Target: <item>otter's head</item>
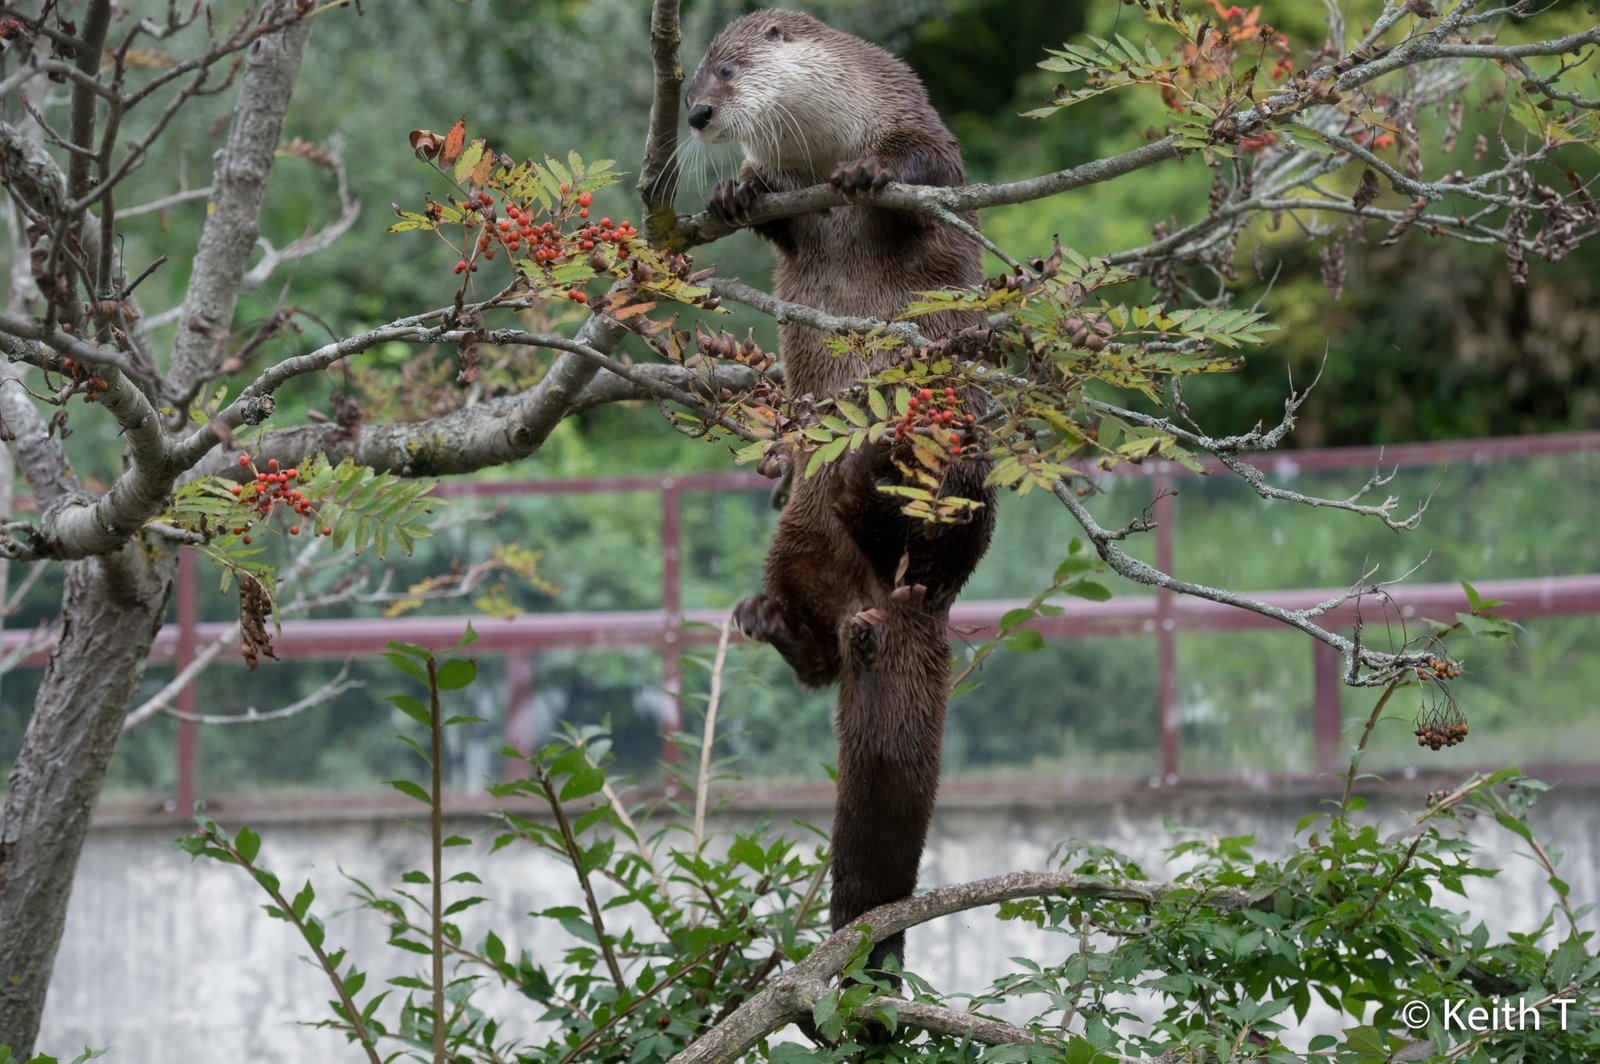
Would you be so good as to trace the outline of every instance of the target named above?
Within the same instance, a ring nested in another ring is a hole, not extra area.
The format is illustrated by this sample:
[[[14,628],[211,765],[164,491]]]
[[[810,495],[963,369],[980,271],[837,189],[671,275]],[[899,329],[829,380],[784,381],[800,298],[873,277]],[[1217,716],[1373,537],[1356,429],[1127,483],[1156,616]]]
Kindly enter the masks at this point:
[[[873,45],[832,29],[809,15],[777,10],[751,12],[729,24],[711,44],[688,84],[685,100],[694,137],[708,144],[737,142],[752,162],[776,170],[806,170],[825,175],[836,162],[863,154],[882,119],[882,93],[871,91],[875,78],[881,77],[885,64],[902,64]]]

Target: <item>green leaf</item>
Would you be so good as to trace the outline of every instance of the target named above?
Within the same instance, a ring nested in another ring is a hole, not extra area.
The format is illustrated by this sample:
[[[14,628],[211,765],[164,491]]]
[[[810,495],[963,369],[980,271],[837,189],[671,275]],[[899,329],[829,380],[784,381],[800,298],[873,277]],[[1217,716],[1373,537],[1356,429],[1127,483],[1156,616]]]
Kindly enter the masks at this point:
[[[424,686],[428,685],[428,677],[425,669],[410,656],[404,653],[393,651],[387,651],[384,655],[395,667]]]
[[[1030,629],[1018,629],[1005,636],[1004,642],[1007,647],[1017,652],[1033,652],[1043,649],[1045,644],[1042,636],[1037,631]]]
[[[392,788],[427,805],[432,805],[431,798],[421,786],[409,780],[396,779],[386,781]]]
[[[261,841],[260,837],[247,826],[241,826],[235,838],[235,848],[246,863],[253,863],[259,852]]]
[[[463,688],[472,683],[477,674],[476,660],[455,658],[445,661],[439,666],[437,674],[439,690],[455,690]]]
[[[304,919],[315,896],[312,884],[308,879],[292,901],[291,906],[293,913],[298,919]]]
[[[453,654],[458,653],[478,642],[480,637],[469,621],[464,632],[458,641],[447,653]]]
[[[755,839],[749,836],[739,836],[729,848],[729,858],[748,866],[757,872],[765,871],[767,863],[766,852]]]
[[[574,769],[559,793],[559,799],[563,802],[580,798],[593,794],[601,790],[605,781],[604,773],[599,769],[587,764],[581,767]]]
[[[430,712],[427,706],[417,699],[406,695],[386,695],[386,700],[414,720],[426,727],[430,725]]]

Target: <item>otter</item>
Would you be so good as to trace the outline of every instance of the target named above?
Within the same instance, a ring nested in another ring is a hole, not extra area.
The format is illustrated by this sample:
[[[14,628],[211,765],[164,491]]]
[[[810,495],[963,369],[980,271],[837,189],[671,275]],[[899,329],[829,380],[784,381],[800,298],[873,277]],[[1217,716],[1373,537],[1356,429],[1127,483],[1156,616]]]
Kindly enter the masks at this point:
[[[835,725],[839,745],[832,867],[832,927],[847,927],[868,909],[912,894],[938,787],[949,674],[948,615],[952,602],[990,544],[995,491],[985,484],[988,462],[971,456],[945,463],[940,492],[984,503],[964,524],[934,524],[907,517],[881,486],[901,479],[894,442],[862,447],[792,485],[766,559],[763,592],[739,603],[733,617],[745,636],[773,645],[807,687],[840,683]],[[745,155],[738,178],[717,184],[708,198],[708,211],[742,225],[759,194],[828,183],[851,198],[851,205],[752,226],[778,252],[774,294],[839,316],[894,319],[920,291],[973,287],[982,280],[981,246],[972,234],[916,214],[873,206],[873,195],[891,181],[952,187],[967,183],[960,147],[931,104],[924,85],[902,59],[804,14],[768,9],[737,18],[715,38],[688,84],[688,124],[703,143],[737,143]],[[885,351],[867,360],[831,354],[819,331],[788,321],[780,326],[779,350],[790,395],[823,399],[845,393],[867,375],[890,367],[898,353]],[[983,321],[976,312],[943,312],[918,319],[925,336],[936,340]],[[903,962],[903,932],[878,943],[868,964],[879,969],[889,955]],[[764,467],[768,473],[789,472],[782,460]]]

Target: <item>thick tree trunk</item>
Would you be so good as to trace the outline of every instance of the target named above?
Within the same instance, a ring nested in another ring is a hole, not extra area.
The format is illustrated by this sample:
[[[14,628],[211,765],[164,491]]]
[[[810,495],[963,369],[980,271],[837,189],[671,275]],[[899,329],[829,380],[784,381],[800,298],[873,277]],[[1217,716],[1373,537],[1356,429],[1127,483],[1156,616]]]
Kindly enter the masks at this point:
[[[148,655],[162,620],[176,565],[170,553],[149,554],[137,540],[113,555],[67,564],[58,643],[46,669],[24,742],[12,771],[0,832],[0,1045],[8,1045],[17,1059],[31,1058],[79,854],[124,719],[145,670]]]

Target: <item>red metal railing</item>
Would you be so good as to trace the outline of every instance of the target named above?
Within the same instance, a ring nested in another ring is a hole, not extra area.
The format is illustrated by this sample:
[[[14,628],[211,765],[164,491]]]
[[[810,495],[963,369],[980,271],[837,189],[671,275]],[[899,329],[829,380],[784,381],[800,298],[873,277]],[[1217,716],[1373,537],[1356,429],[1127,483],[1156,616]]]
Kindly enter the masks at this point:
[[[507,656],[507,742],[521,749],[532,745],[526,712],[534,685],[531,653],[544,650],[647,649],[661,654],[670,713],[663,727],[669,733],[679,728],[682,648],[714,642],[726,611],[683,609],[681,500],[684,492],[770,491],[771,482],[755,474],[722,473],[571,480],[461,481],[441,485],[438,494],[453,497],[556,495],[646,492],[660,496],[661,608],[653,610],[531,614],[508,618],[470,617],[480,636],[476,651]],[[1153,635],[1157,641],[1159,735],[1162,783],[1179,781],[1177,634],[1283,629],[1279,622],[1255,613],[1158,589],[1154,594],[1078,603],[1060,616],[1039,618],[1029,624],[1045,637]],[[1269,474],[1362,468],[1493,462],[1600,451],[1600,431],[1533,436],[1273,453],[1254,459]],[[285,621],[274,648],[282,661],[376,656],[392,639],[444,649],[457,641],[468,617],[404,617],[385,619],[309,619]],[[1507,602],[1504,614],[1521,619],[1600,614],[1600,573],[1480,582],[1480,594]],[[221,637],[227,624],[199,621],[194,556],[185,555],[179,572],[177,622],[162,627],[150,660],[185,667],[202,643]],[[1313,643],[1313,732],[1318,772],[1335,765],[1341,745],[1340,658],[1324,644]],[[1193,474],[1169,462],[1119,467],[1117,475],[1147,478],[1151,492],[1157,565],[1171,572],[1176,520],[1170,492],[1174,479]],[[1401,618],[1442,615],[1466,608],[1464,591],[1454,584],[1397,585],[1388,589]],[[190,808],[194,795],[196,726],[186,723],[178,727],[178,809]],[[964,630],[994,626],[1018,601],[958,602],[950,621]],[[1328,589],[1292,589],[1258,593],[1259,600],[1296,610],[1328,600],[1338,592]],[[1357,619],[1352,602],[1322,617],[1326,625],[1347,626]],[[194,711],[195,684],[181,694],[179,709]],[[4,649],[19,645],[30,633],[4,632]],[[27,660],[42,665],[47,648]],[[665,756],[674,757],[677,748],[664,743]]]

